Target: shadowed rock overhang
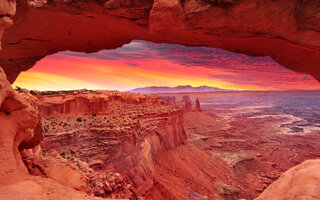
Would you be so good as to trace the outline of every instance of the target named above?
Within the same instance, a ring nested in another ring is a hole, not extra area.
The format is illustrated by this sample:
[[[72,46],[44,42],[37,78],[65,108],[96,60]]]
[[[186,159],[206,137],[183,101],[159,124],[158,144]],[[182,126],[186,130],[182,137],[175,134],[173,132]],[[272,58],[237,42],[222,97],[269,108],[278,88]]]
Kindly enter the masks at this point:
[[[0,55],[0,64],[4,69],[10,82],[14,81],[21,71],[31,68],[35,62],[48,55],[67,50],[83,52],[96,52],[102,49],[114,49],[135,39],[140,39],[149,41],[181,44],[189,46],[206,46],[224,49],[253,56],[271,56],[276,62],[294,71],[309,74],[320,81],[320,0],[284,0],[278,1],[262,0],[115,0],[17,0],[17,12],[14,18],[14,25],[4,33],[2,44],[3,49]]]

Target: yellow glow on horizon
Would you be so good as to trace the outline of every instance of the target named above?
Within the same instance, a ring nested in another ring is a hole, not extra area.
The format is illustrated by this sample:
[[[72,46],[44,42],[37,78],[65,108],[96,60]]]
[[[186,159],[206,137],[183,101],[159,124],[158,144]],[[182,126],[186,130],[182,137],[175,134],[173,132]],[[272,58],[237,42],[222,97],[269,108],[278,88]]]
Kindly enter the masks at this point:
[[[286,89],[286,82],[279,86],[278,81],[261,84],[262,80],[252,81],[248,81],[239,74],[239,71],[220,68],[214,68],[203,66],[185,66],[173,60],[167,59],[150,59],[132,60],[128,61],[119,59],[111,60],[98,59],[93,57],[79,57],[61,54],[57,54],[48,56],[40,61],[31,69],[26,72],[22,72],[12,86],[17,86],[31,90],[62,90],[87,89],[98,90],[100,89],[125,91],[143,87],[158,86],[162,86],[175,87],[179,85],[189,85],[196,87],[205,85],[211,87],[217,87],[222,89],[241,90],[275,90]],[[298,82],[291,83],[291,87],[299,89],[305,85],[303,78]],[[313,89],[318,89],[319,85],[309,82]],[[231,78],[226,79],[223,77],[235,77],[235,79]],[[269,72],[264,77],[271,76]]]
[[[45,73],[37,72],[22,72],[18,77],[14,83],[11,85],[14,87],[18,86],[32,90],[64,90],[67,88],[71,90],[74,89],[82,89],[85,87],[78,87],[81,86],[85,86],[86,89],[103,89],[103,86],[95,84],[85,81],[63,76]]]
[[[181,85],[190,85],[196,87],[205,85],[213,87],[217,87],[226,89],[241,90],[265,90],[264,88],[260,88],[255,86],[245,85],[234,85],[231,83],[199,77],[188,76],[176,74],[177,75],[160,72],[157,72],[146,70],[135,69],[130,71],[131,77],[124,77],[119,72],[115,74],[111,72],[109,76],[104,76],[105,79],[112,79],[115,85],[119,85],[119,88],[107,88],[103,85],[97,84],[87,81],[63,76],[59,75],[51,74],[40,72],[22,72],[12,86],[17,86],[29,89],[30,90],[64,90],[83,89],[83,88],[95,90],[102,89],[118,89],[127,90],[134,89],[138,87],[159,86],[166,86],[173,87],[177,86],[177,82]],[[131,87],[127,89],[123,88],[124,86]]]

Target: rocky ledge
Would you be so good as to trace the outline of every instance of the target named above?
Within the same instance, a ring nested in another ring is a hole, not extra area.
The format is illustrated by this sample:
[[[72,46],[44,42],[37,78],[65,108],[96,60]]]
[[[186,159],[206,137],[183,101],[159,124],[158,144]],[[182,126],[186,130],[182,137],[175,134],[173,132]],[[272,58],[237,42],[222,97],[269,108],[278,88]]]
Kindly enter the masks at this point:
[[[138,195],[145,193],[153,184],[154,168],[153,157],[158,153],[167,150],[173,149],[182,144],[185,143],[186,137],[183,126],[182,110],[175,106],[164,105],[162,98],[152,95],[129,93],[123,93],[115,91],[77,91],[77,92],[66,94],[52,94],[48,95],[40,92],[33,92],[38,99],[39,112],[42,117],[42,124],[45,130],[43,145],[44,152],[54,149],[63,155],[72,155],[88,163],[94,170],[108,173],[114,171],[119,172],[127,183],[131,184]]]

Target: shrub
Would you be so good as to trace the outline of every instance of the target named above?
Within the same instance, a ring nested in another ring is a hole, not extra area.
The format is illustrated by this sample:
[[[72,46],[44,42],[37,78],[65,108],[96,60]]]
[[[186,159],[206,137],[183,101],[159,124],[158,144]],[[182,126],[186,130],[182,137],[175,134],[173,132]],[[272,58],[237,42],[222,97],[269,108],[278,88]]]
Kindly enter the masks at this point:
[[[82,122],[82,118],[77,118],[76,121],[81,122]]]
[[[65,158],[65,154],[66,156],[65,152],[61,152],[63,153],[60,153],[60,156],[64,158]]]

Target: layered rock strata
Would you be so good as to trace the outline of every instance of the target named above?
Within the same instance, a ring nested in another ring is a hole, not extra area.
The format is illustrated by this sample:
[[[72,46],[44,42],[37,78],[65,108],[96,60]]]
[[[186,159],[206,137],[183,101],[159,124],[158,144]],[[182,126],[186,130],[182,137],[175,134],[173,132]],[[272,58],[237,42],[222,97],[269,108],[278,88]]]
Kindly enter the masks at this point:
[[[46,133],[43,147],[45,151],[55,149],[60,153],[71,153],[82,160],[88,162],[91,167],[97,171],[111,172],[115,171],[120,173],[124,177],[125,181],[133,185],[138,195],[143,193],[152,187],[154,174],[154,156],[160,152],[173,149],[182,144],[185,143],[186,137],[183,126],[182,112],[178,107],[165,105],[161,98],[151,95],[128,93],[123,93],[112,91],[98,91],[63,95],[59,94],[55,95],[38,95],[38,102],[40,115],[44,117],[43,124]],[[73,109],[74,105],[82,109]]]

